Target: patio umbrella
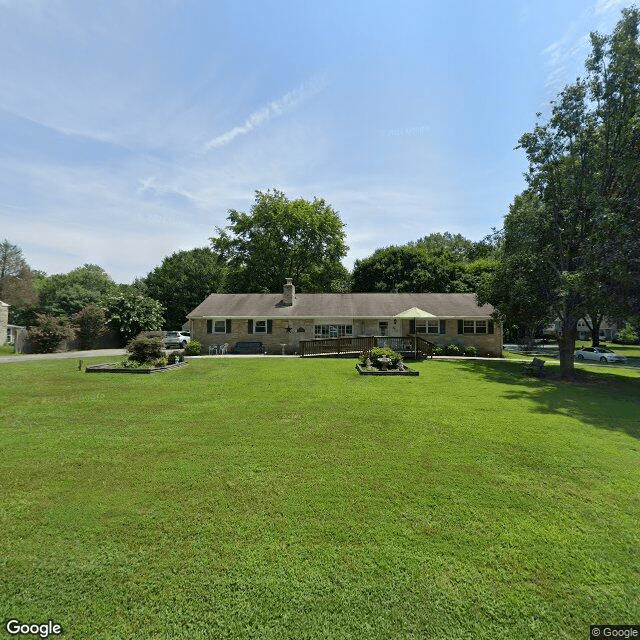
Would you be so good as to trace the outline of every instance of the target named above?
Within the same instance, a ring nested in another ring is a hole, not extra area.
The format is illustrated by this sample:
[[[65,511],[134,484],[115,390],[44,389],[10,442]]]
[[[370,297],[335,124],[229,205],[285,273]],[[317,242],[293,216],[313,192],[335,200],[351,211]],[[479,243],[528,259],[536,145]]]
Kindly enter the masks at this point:
[[[417,307],[414,307],[402,312],[395,315],[394,318],[407,319],[431,318],[434,319],[438,317]],[[418,338],[414,337],[414,344],[415,356],[417,359],[417,339]]]
[[[393,317],[398,318],[412,319],[421,318],[437,318],[432,314],[416,307],[414,307],[407,310],[397,314]]]

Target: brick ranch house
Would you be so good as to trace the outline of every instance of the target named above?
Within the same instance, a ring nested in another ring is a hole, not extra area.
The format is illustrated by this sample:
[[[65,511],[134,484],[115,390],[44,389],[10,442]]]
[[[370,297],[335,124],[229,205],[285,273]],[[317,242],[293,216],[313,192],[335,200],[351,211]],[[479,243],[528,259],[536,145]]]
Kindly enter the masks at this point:
[[[287,279],[282,294],[211,294],[187,316],[192,339],[199,340],[206,352],[209,346],[227,344],[231,352],[236,341],[262,341],[268,353],[298,353],[301,340],[351,336],[376,336],[407,337],[415,334],[437,344],[475,345],[479,352],[500,356],[502,352],[502,327],[490,317],[494,310],[491,305],[477,306],[475,294],[400,293],[296,293],[292,279]],[[427,317],[395,317],[414,308],[427,313]]]

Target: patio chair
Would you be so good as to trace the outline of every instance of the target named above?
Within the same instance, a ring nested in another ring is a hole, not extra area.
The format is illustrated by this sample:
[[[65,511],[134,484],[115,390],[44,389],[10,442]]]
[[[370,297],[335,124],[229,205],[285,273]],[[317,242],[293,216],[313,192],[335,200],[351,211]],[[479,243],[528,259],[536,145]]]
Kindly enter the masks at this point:
[[[219,351],[220,355],[226,354],[228,349],[228,343],[224,343],[219,347]]]
[[[217,355],[218,353],[218,345],[209,345],[208,350],[208,354],[210,355],[213,353]]]

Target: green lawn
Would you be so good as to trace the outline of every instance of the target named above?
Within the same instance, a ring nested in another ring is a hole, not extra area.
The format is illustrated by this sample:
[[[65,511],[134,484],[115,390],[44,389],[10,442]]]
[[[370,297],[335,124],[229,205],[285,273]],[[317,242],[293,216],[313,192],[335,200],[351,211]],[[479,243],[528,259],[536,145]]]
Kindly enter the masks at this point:
[[[15,355],[15,350],[13,346],[6,344],[2,345],[0,345],[0,356],[11,355]]]
[[[521,362],[429,361],[418,363],[419,378],[358,377],[353,360],[193,359],[186,368],[154,376],[79,373],[75,360],[0,364],[0,442],[3,452],[0,464],[0,619],[60,622],[68,639],[133,638],[506,639],[588,638],[589,624],[640,622],[640,371],[582,367],[584,379],[578,384],[523,378]]]

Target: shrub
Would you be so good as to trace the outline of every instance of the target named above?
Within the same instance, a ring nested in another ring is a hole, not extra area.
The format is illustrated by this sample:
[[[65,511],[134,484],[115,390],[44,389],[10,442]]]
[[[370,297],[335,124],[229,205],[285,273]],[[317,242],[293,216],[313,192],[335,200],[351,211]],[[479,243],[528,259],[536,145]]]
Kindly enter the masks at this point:
[[[81,349],[91,349],[96,347],[100,338],[107,332],[105,313],[103,308],[95,304],[88,304],[72,317],[77,328],[77,336],[79,339]]]
[[[450,343],[446,345],[445,350],[445,354],[451,356],[460,355],[461,351],[460,347],[456,344],[454,343]]]
[[[624,328],[618,331],[617,336],[614,342],[621,344],[637,344],[639,340],[638,335],[630,323],[627,322],[624,327]]]
[[[184,351],[185,355],[195,356],[200,355],[202,347],[200,342],[196,340],[191,340],[187,345]]]
[[[433,349],[433,355],[436,356],[441,356],[445,354],[445,347],[442,345],[436,345]]]
[[[73,339],[75,333],[72,327],[64,320],[54,316],[46,314],[37,314],[36,325],[28,328],[27,337],[35,353],[52,353],[58,348],[61,342]]]
[[[360,357],[360,362],[363,364],[368,357],[373,363],[375,365],[378,358],[387,357],[390,359],[392,367],[396,365],[402,360],[402,356],[390,348],[388,347],[375,347],[370,350],[363,352]]]
[[[167,360],[168,364],[174,364],[185,361],[184,360],[184,354],[180,351],[173,351],[168,355]]]
[[[477,348],[473,345],[468,345],[464,347],[464,354],[465,356],[472,357],[477,356],[478,352]]]
[[[126,350],[131,354],[129,357],[132,361],[140,363],[151,363],[156,361],[163,357],[164,343],[162,339],[158,338],[148,338],[140,336],[130,341],[126,346]]]
[[[123,368],[140,368],[144,365],[143,364],[132,360],[128,357],[125,357],[120,363],[120,367]]]

